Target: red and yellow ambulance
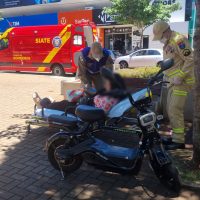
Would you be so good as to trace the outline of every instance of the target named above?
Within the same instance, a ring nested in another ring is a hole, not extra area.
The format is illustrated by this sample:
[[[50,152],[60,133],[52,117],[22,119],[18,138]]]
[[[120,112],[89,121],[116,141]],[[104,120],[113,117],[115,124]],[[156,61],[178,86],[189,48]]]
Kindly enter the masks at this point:
[[[78,24],[59,25],[43,26],[34,26],[26,27],[10,28],[6,31],[0,36],[0,70],[22,71],[41,72],[51,72],[55,75],[60,76],[66,73],[76,73],[77,68],[78,58],[80,54],[80,50],[85,47],[91,45],[97,38],[97,33],[95,25],[91,22],[82,22]]]

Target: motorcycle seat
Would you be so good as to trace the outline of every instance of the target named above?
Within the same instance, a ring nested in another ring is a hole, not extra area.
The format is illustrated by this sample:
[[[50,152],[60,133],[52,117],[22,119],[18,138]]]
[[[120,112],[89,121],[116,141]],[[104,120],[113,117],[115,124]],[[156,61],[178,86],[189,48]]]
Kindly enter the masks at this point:
[[[101,120],[105,118],[105,114],[104,110],[97,108],[96,108],[92,106],[85,105],[81,105],[76,108],[76,112],[75,112],[78,117],[84,121],[91,122],[97,121]]]
[[[76,125],[78,121],[77,117],[74,116],[70,114],[66,115],[61,115],[63,116],[55,115],[50,115],[48,118],[48,122],[51,123],[56,123],[63,124],[65,126],[72,126]]]

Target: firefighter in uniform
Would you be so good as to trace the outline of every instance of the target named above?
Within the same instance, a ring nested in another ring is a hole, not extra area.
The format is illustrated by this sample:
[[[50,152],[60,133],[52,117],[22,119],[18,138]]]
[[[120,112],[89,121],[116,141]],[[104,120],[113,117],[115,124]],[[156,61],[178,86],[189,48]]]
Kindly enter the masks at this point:
[[[170,124],[172,128],[173,134],[173,140],[181,142],[184,141],[185,128],[184,123],[184,110],[186,99],[188,94],[191,90],[193,86],[195,81],[194,76],[194,68],[193,53],[188,41],[186,37],[176,32],[171,30],[169,24],[163,21],[159,21],[154,24],[153,28],[154,38],[153,40],[162,42],[164,44],[163,51],[163,55],[164,59],[170,58],[174,58],[174,63],[173,67],[166,71],[164,76],[166,80],[170,82],[167,87],[168,87],[167,106],[167,112],[170,120]],[[187,143],[185,140],[185,148],[192,148],[191,142]]]
[[[87,47],[82,50],[81,55],[79,58],[79,62],[78,64],[79,66],[77,74],[81,81],[83,85],[87,85],[88,87],[92,87],[94,84],[94,87],[98,90],[99,90],[103,89],[102,78],[101,80],[100,70],[102,67],[111,68],[109,69],[113,70],[113,61],[108,50],[103,48],[102,47],[100,43],[96,42],[94,42],[91,47]]]

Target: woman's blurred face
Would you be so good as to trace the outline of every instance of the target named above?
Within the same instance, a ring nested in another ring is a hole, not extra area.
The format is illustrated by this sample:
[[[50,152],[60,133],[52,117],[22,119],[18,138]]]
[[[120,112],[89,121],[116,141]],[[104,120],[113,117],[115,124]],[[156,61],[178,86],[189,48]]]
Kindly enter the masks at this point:
[[[104,84],[104,88],[107,92],[111,91],[112,87],[110,81],[107,79],[103,79]]]

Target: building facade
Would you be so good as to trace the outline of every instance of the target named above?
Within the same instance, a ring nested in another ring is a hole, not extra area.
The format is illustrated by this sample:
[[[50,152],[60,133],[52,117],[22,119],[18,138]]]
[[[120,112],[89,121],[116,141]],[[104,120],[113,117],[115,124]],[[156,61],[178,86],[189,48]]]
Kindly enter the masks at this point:
[[[0,32],[4,31],[10,27],[36,25],[44,25],[78,23],[83,20],[86,21],[92,21],[96,24],[100,41],[104,47],[113,50],[118,51],[124,54],[132,51],[135,46],[139,45],[140,39],[134,26],[128,24],[126,25],[117,24],[102,8],[110,5],[110,0],[103,0],[99,1],[91,0],[90,1],[86,0],[79,1],[77,4],[69,0],[7,0],[3,0],[4,4],[0,2],[0,11],[3,15],[4,19],[0,21]],[[177,31],[187,36],[189,35],[189,22],[191,19],[192,4],[192,0],[162,0],[163,4],[166,5],[174,3],[180,3],[181,9],[173,13],[170,20],[170,24],[173,30]],[[152,26],[149,26],[144,32],[143,44],[143,48],[162,48],[162,44],[158,42],[153,42],[152,39],[153,37]],[[158,0],[153,0],[152,3],[156,2]],[[19,2],[16,4],[14,3]]]

